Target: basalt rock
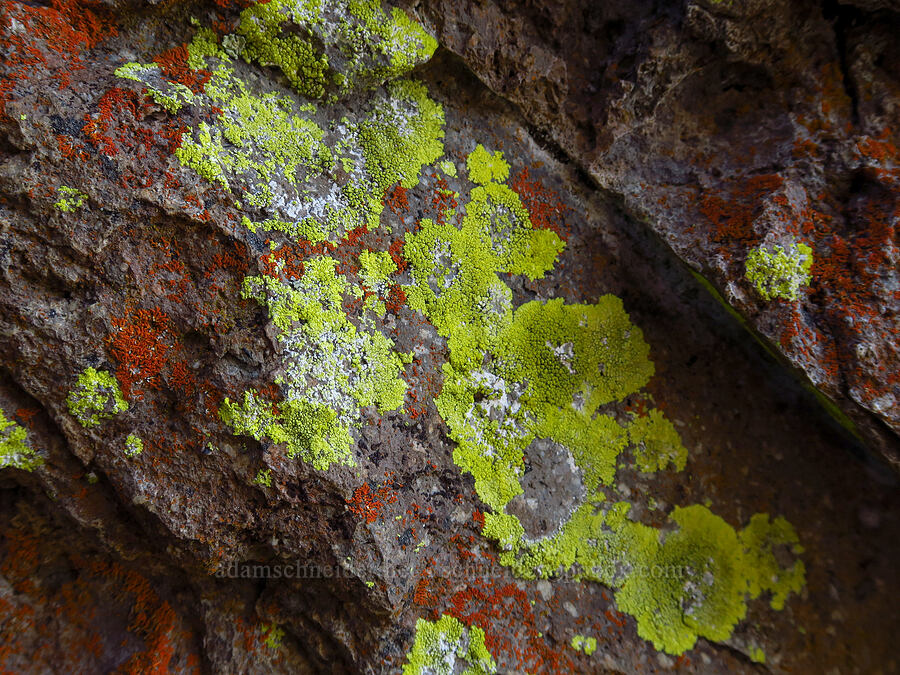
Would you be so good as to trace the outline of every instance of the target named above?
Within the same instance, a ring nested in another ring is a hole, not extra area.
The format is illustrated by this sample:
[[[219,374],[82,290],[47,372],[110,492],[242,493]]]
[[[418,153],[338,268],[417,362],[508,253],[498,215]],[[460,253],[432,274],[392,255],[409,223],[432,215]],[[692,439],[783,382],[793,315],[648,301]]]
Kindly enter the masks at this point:
[[[868,672],[893,669],[898,519],[896,476],[879,457],[895,452],[896,298],[893,42],[891,8],[762,3],[552,5],[428,4],[402,8],[371,2],[129,3],[0,3],[0,668],[13,672],[229,673],[546,672]],[[796,378],[782,356],[806,373],[816,390]]]

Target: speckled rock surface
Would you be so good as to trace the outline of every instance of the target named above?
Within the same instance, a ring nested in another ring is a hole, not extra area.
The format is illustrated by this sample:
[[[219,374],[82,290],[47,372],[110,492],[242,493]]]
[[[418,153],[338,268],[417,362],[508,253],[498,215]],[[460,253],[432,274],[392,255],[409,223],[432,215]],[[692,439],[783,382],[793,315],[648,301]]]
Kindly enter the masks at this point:
[[[832,341],[849,293],[866,317],[854,330],[887,331],[893,316],[871,312],[893,282],[882,258],[842,260],[882,279],[866,290],[822,285],[823,267],[846,238],[887,253],[865,212],[893,203],[892,164],[856,170],[846,130],[789,167],[740,149],[764,142],[793,156],[788,92],[813,91],[804,78],[789,86],[765,73],[777,49],[749,37],[758,14],[723,3],[660,11],[629,2],[629,14],[550,13],[531,5],[392,8],[372,2],[262,4],[87,3],[59,0],[50,4],[0,4],[0,665],[10,672],[228,673],[607,672],[896,672],[894,604],[900,523],[895,475],[881,459],[897,442],[850,411],[866,443],[846,429],[675,254],[699,265],[758,331],[779,343],[782,314],[798,314],[796,345],[812,330]],[[844,203],[841,235],[792,231],[774,211],[795,208],[815,180],[827,203]],[[762,303],[742,271],[748,249],[772,241],[760,254],[766,293],[797,296]],[[699,57],[705,74],[692,86],[736,80],[703,109],[682,90]],[[883,68],[890,49],[889,14],[868,45],[858,68]],[[855,97],[858,119],[890,121],[892,93]],[[641,74],[628,97],[612,98],[602,78],[618,70]],[[836,351],[834,365],[849,384],[864,360]],[[844,405],[854,386],[832,387],[831,372],[815,382]],[[719,175],[688,162],[726,149]],[[891,140],[870,129],[852,148],[887,148]],[[870,359],[890,366],[895,342],[883,338]],[[781,92],[782,99],[763,99],[742,77]],[[820,77],[786,45],[799,77]],[[810,374],[830,362],[817,352],[801,364]],[[692,207],[714,219],[685,230]],[[891,85],[881,74],[867,79],[874,93]],[[808,132],[838,134],[815,117]],[[744,198],[752,218],[727,211]],[[690,110],[675,121],[670,97]],[[871,387],[891,378],[872,366]],[[591,67],[600,79],[575,85]]]
[[[900,61],[895,35],[900,29],[900,6],[893,2],[784,2],[769,0],[684,2],[539,2],[488,3],[425,1],[425,6],[443,44],[460,55],[489,87],[518,104],[528,120],[636,217],[654,229],[682,259],[703,276],[794,369],[838,406],[870,444],[878,446],[890,463],[900,464],[896,436],[900,429],[900,357],[898,353],[898,141],[896,124]],[[812,267],[795,294],[767,298],[747,279],[746,266],[751,250],[810,245]]]

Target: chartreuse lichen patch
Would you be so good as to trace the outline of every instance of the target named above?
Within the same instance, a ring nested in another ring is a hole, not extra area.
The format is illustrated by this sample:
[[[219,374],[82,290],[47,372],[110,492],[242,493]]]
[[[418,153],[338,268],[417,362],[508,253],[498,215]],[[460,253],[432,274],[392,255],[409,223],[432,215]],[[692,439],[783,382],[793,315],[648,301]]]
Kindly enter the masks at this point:
[[[414,645],[408,655],[402,671],[403,675],[452,675],[459,672],[465,675],[488,675],[497,672],[496,663],[485,645],[485,632],[475,625],[467,629],[460,621],[449,615],[443,615],[434,623],[423,619],[417,619]]]
[[[260,631],[264,635],[263,642],[269,649],[277,649],[281,647],[285,632],[281,627],[274,623],[268,624],[263,623],[260,627]]]
[[[570,644],[574,650],[582,652],[587,656],[591,656],[597,649],[597,640],[593,637],[588,637],[578,634],[573,637]]]
[[[129,457],[134,457],[142,453],[144,448],[143,440],[139,437],[130,433],[126,439],[124,451],[125,455]]]
[[[787,553],[797,556],[803,552],[796,532],[787,520],[780,516],[771,521],[768,514],[755,514],[740,535],[753,573],[749,578],[750,596],[757,597],[764,592],[771,593],[771,607],[776,610],[783,610],[787,597],[792,593],[799,593],[805,584],[805,564],[797,558],[790,567],[783,566],[776,557],[775,551],[780,547]]]
[[[786,249],[776,244],[771,251],[763,245],[751,250],[746,261],[746,279],[750,281],[765,300],[779,298],[793,301],[798,299],[800,287],[808,284],[813,260],[811,248],[804,243],[795,243]]]
[[[344,94],[353,89],[368,89],[407,73],[416,65],[429,59],[437,47],[437,41],[404,12],[396,8],[386,13],[379,0],[272,0],[252,5],[243,11],[237,33],[243,40],[242,56],[261,65],[278,67],[294,88],[305,97],[317,99],[329,94]]]
[[[443,108],[430,99],[423,84],[408,80],[391,80],[369,95],[363,108],[355,114],[345,108],[299,101],[275,92],[260,92],[239,75],[240,68],[209,31],[201,30],[189,48],[188,66],[208,69],[211,74],[201,93],[193,93],[165,78],[158,65],[125,64],[117,72],[118,76],[143,82],[148,94],[173,113],[187,103],[204,121],[184,137],[175,155],[182,163],[207,180],[233,193],[239,208],[249,208],[252,218],[244,214],[242,222],[251,230],[279,231],[293,237],[316,241],[337,241],[348,231],[363,225],[376,229],[384,206],[381,199],[386,189],[398,182],[410,189],[418,183],[421,168],[436,161],[443,152]],[[274,1],[245,11],[280,14],[287,4]],[[365,2],[350,3],[366,14]]]
[[[457,445],[452,457],[458,466],[474,477],[476,491],[488,508],[482,533],[500,546],[500,561],[522,578],[552,577],[567,571],[573,578],[600,582],[617,590],[619,607],[637,618],[639,634],[669,653],[682,653],[702,637],[725,641],[746,613],[748,599],[771,592],[773,606],[782,606],[786,595],[802,588],[804,572],[801,562],[787,563],[773,552],[780,546],[798,555],[796,532],[783,518],[755,517],[742,533],[701,505],[675,509],[671,515],[672,528],[664,537],[659,529],[631,520],[631,503],[609,497],[617,492],[614,479],[623,451],[631,446],[635,467],[642,472],[684,469],[688,455],[675,428],[659,410],[621,422],[606,411],[645,387],[655,371],[641,330],[632,324],[621,300],[608,294],[592,304],[565,304],[562,299],[528,302],[514,309],[511,292],[499,275],[506,272],[538,279],[551,269],[564,244],[553,232],[535,230],[517,195],[502,183],[509,169],[501,154],[477,146],[466,163],[474,183],[461,227],[425,219],[404,241],[412,282],[405,290],[411,307],[424,313],[446,339],[450,354],[437,407]],[[570,457],[583,484],[568,518],[552,531],[530,539],[520,519],[506,508],[523,491],[524,453],[533,443]]]
[[[98,371],[90,366],[78,376],[76,384],[70,392],[66,400],[70,414],[85,428],[89,428],[99,426],[102,420],[110,418],[121,412],[128,410],[128,404],[123,397],[115,376],[107,371]]]
[[[194,95],[190,88],[179,82],[173,82],[166,79],[163,75],[162,68],[155,63],[146,65],[131,62],[123,65],[115,70],[115,75],[121,78],[136,81],[146,85],[148,95],[168,112],[174,114],[180,111],[184,105],[192,103]]]
[[[6,418],[4,412],[0,408],[0,470],[9,467],[28,471],[32,471],[44,462],[26,442],[27,432],[25,428]]]
[[[469,177],[474,183],[485,184],[492,181],[505,182],[509,175],[509,165],[504,159],[501,151],[496,151],[492,154],[485,149],[483,145],[478,144],[475,149],[468,157],[466,163]]]
[[[685,468],[687,457],[687,451],[682,444],[680,437],[671,422],[658,410],[651,410],[648,415],[638,417],[628,426],[629,437],[634,450],[635,464],[640,471],[647,472],[655,472],[665,469],[670,463],[675,470],[680,471]]]
[[[276,405],[247,391],[241,404],[225,399],[219,415],[237,433],[287,444],[288,455],[300,457],[322,471],[334,463],[353,465],[351,428],[359,424],[361,407],[373,406],[382,412],[401,408],[406,392],[406,382],[399,376],[405,359],[394,350],[393,342],[375,327],[372,307],[364,304],[358,325],[351,322],[343,307],[344,298],[362,296],[362,291],[336,272],[337,261],[326,254],[307,259],[301,278],[286,282],[266,276],[248,277],[243,285],[243,296],[268,307],[271,321],[278,330],[278,339],[282,354],[284,374],[279,381],[285,398]],[[372,274],[386,273],[387,266],[371,261],[378,269]]]
[[[88,195],[77,189],[65,186],[61,186],[57,189],[58,201],[54,203],[54,207],[60,211],[66,213],[71,213],[82,207],[88,197]]]

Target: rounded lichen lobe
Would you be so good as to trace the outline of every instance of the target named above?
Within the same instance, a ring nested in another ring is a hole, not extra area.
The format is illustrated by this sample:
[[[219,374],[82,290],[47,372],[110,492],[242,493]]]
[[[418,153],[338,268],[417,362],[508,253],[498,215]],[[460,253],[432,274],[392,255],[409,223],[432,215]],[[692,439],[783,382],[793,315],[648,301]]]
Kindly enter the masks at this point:
[[[90,366],[78,376],[76,384],[69,394],[66,400],[70,414],[85,428],[89,428],[99,426],[102,420],[111,418],[117,414],[128,410],[128,404],[122,394],[115,376],[107,371],[98,371]]]
[[[4,412],[0,408],[0,469],[8,468],[14,468],[28,471],[32,471],[43,463],[43,459],[26,443],[27,433],[25,428],[6,418]]]
[[[765,300],[781,299],[794,301],[799,298],[800,288],[809,283],[813,257],[811,248],[803,243],[796,243],[785,248],[779,245],[774,246],[771,250],[763,245],[750,251],[746,261],[746,277]]]
[[[497,666],[492,656],[486,647],[484,630],[477,626],[466,627],[457,619],[449,615],[442,615],[437,621],[431,622],[424,619],[417,619],[415,642],[407,657],[407,661],[402,670],[403,675],[451,675],[461,671],[465,675],[490,675],[497,672]],[[461,661],[466,665],[460,671],[457,661]]]

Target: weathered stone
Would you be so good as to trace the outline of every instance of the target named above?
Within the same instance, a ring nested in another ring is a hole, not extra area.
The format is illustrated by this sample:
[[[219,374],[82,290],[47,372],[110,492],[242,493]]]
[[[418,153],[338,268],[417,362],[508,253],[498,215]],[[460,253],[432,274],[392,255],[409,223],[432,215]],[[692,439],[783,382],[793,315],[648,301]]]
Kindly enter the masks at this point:
[[[871,671],[891,667],[898,532],[896,479],[749,335],[730,307],[778,344],[791,311],[831,342],[802,359],[790,344],[782,348],[827,394],[892,419],[892,404],[871,388],[888,382],[897,344],[881,334],[895,321],[891,270],[857,298],[885,249],[869,216],[897,198],[886,129],[895,111],[890,15],[832,6],[842,37],[823,42],[795,37],[829,35],[831,18],[800,3],[691,3],[682,8],[635,2],[580,9],[555,5],[426,4],[422,17],[372,3],[331,3],[322,22],[312,4],[194,5],[56,1],[47,6],[5,2],[0,10],[0,667],[14,672],[393,672],[450,663],[482,672],[757,672],[759,660],[783,672]],[[849,289],[822,271],[838,235],[877,257],[855,261]],[[785,223],[803,210],[844,218],[820,239]],[[838,84],[840,71],[854,74],[855,92],[815,90],[823,81]],[[723,306],[671,249],[725,291]],[[759,255],[758,283],[744,279],[743,261],[754,247]],[[897,440],[859,425],[888,457]],[[440,49],[410,21],[415,16],[436,26]],[[807,290],[804,240],[814,256]],[[839,312],[845,295],[862,316]]]

